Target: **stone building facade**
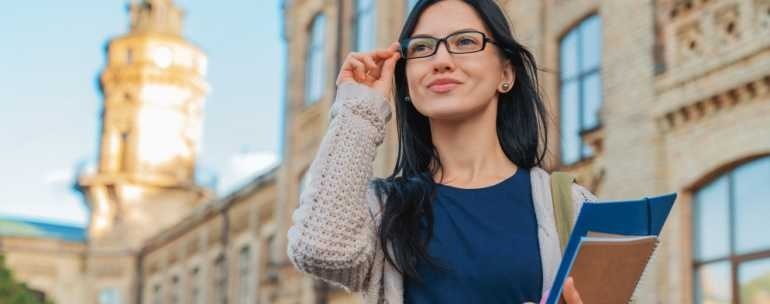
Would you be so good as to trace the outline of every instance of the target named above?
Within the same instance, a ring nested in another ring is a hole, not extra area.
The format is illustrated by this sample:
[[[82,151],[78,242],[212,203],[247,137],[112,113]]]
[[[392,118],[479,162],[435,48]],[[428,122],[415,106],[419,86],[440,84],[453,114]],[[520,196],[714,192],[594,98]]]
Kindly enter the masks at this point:
[[[764,232],[770,209],[770,0],[649,0],[627,1],[603,0],[500,0],[518,39],[533,52],[541,68],[543,92],[551,112],[548,169],[569,171],[604,201],[678,191],[679,198],[663,232],[662,241],[636,292],[635,303],[770,303],[770,238]],[[60,303],[358,303],[358,298],[296,271],[286,256],[286,234],[308,169],[328,124],[328,113],[335,91],[333,82],[346,53],[383,47],[395,40],[405,17],[416,0],[285,0],[283,33],[288,53],[282,164],[224,198],[211,200],[203,189],[190,182],[190,163],[183,157],[170,157],[178,164],[150,169],[153,178],[128,174],[87,176],[82,179],[85,193],[107,198],[103,201],[89,197],[89,202],[101,202],[108,211],[94,213],[92,221],[132,218],[105,226],[108,237],[99,238],[94,225],[89,228],[88,240],[58,240],[7,234],[0,236],[0,249],[19,276]],[[386,176],[393,168],[397,145],[393,119],[375,162],[375,175]],[[138,182],[158,183],[144,189],[160,196],[142,195],[137,204],[154,206],[151,212],[115,202],[122,190],[130,196],[138,191],[124,185]],[[206,89],[195,67],[178,84],[202,98]],[[105,94],[105,101],[127,107],[120,100],[120,94]],[[141,141],[128,141],[132,148],[142,152]],[[108,160],[104,168],[128,168]],[[102,154],[115,148],[102,140]],[[138,219],[166,220],[156,226]],[[198,114],[192,109],[187,117],[194,122]],[[107,208],[110,204],[123,207],[118,211]]]
[[[663,234],[663,240],[635,295],[637,303],[766,303],[770,297],[770,238],[754,231],[763,231],[763,219],[770,215],[767,191],[770,177],[770,0],[646,0],[640,1],[572,0],[523,1],[499,0],[513,26],[514,36],[533,52],[544,71],[540,73],[544,94],[552,112],[548,169],[570,171],[603,200],[632,198],[678,191],[680,197]],[[296,186],[313,157],[328,120],[328,110],[334,94],[334,78],[346,53],[384,47],[396,39],[409,9],[416,1],[307,0],[285,2],[285,34],[290,54],[286,120],[288,138],[283,167],[287,199],[277,209],[277,220],[285,223],[296,204]],[[390,174],[396,153],[396,134],[392,120],[374,169],[378,176]],[[316,286],[302,290],[298,298],[314,298],[319,302],[345,303],[354,301],[340,292]],[[298,286],[299,279],[282,279],[282,283]],[[313,42],[320,33],[324,39],[321,48]],[[314,82],[321,84],[323,94],[314,93]],[[326,68],[315,67],[320,56]],[[276,265],[287,264],[284,256]],[[286,244],[280,235],[279,248]],[[291,269],[281,272],[293,277]]]

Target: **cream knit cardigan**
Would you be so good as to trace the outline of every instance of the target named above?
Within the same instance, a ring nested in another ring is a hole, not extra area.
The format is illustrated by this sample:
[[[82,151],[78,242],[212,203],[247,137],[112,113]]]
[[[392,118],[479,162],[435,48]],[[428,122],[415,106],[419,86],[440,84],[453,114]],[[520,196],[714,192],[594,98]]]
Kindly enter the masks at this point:
[[[377,230],[381,215],[380,206],[370,183],[373,176],[373,163],[377,148],[383,141],[386,132],[385,126],[391,116],[391,110],[385,97],[366,86],[353,83],[345,83],[338,87],[337,95],[330,111],[330,124],[309,170],[309,184],[301,194],[299,206],[292,214],[292,225],[288,231],[288,257],[298,270],[341,287],[350,292],[359,292],[364,303],[379,304],[384,303],[403,304],[403,283],[401,275],[385,258],[377,236]],[[533,200],[536,214],[543,278],[543,292],[552,284],[561,257],[558,236],[553,215],[549,178],[549,173],[538,167],[530,169]],[[572,192],[574,210],[578,210],[583,201],[595,201],[596,197],[579,185],[573,183]]]

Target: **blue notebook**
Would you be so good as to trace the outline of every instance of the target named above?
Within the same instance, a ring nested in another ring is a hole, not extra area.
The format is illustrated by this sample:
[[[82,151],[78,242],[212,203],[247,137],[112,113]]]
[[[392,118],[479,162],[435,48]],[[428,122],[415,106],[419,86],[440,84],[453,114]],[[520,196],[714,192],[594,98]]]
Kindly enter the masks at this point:
[[[641,266],[638,275],[629,273],[619,274],[608,271],[607,275],[621,276],[625,282],[619,282],[631,287],[631,292],[636,285],[643,269],[656,244],[659,235],[676,198],[676,192],[664,195],[644,198],[639,200],[599,202],[595,203],[585,202],[579,212],[555,278],[553,286],[549,292],[546,304],[558,304],[566,278],[575,271],[582,272],[578,268],[583,267],[582,273],[594,272],[593,276],[597,276],[596,271],[603,268],[622,267],[623,263],[636,263],[628,266]],[[581,285],[585,286],[594,282],[578,282],[578,278],[573,274],[576,285],[584,301],[592,296],[581,291]],[[610,286],[592,286],[594,290],[604,290],[604,298]],[[596,238],[595,235],[612,236],[608,238]],[[638,259],[647,255],[643,262]],[[579,265],[574,265],[577,259]],[[581,259],[581,250],[584,251]],[[639,254],[627,254],[637,252]]]

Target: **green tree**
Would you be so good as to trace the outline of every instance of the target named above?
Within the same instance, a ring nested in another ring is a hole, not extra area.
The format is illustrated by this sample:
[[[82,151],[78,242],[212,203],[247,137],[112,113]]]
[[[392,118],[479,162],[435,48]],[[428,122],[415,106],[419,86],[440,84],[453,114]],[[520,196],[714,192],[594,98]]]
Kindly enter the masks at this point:
[[[37,304],[50,303],[42,299],[28,288],[25,284],[15,281],[12,274],[11,270],[5,267],[4,256],[0,254],[0,303],[7,304]]]

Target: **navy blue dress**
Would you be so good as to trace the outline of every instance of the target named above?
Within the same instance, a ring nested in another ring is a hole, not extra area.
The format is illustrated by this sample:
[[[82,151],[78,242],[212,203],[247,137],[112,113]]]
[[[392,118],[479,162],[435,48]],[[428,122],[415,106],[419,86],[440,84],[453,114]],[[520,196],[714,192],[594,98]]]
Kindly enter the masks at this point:
[[[404,301],[408,304],[449,303],[522,303],[528,301],[539,302],[542,290],[542,271],[537,232],[537,223],[532,198],[529,170],[518,168],[514,175],[497,184],[483,188],[463,189],[439,184],[436,197],[433,202],[434,226],[434,235],[428,246],[429,254],[450,271],[435,268],[422,261],[417,264],[417,270],[423,279],[423,285],[413,279],[404,279]]]

